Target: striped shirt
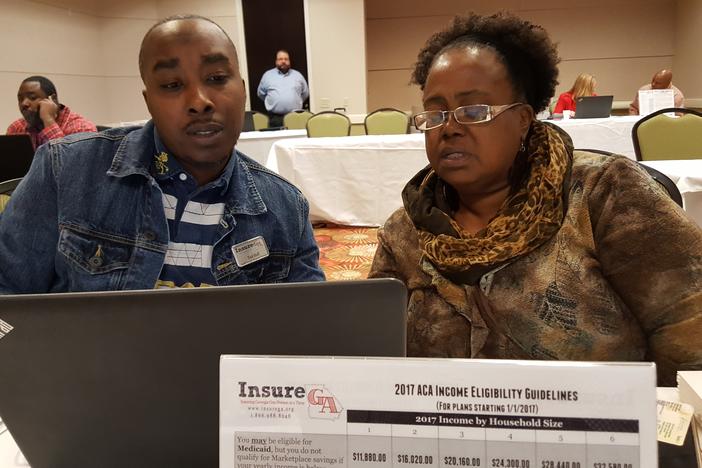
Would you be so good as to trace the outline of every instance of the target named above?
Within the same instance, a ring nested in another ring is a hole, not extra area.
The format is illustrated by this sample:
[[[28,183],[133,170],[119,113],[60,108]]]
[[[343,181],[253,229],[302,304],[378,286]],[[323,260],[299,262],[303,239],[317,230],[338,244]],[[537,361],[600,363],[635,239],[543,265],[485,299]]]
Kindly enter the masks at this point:
[[[217,284],[211,269],[213,248],[218,239],[218,234],[225,206],[224,199],[236,158],[232,157],[218,179],[199,187],[195,179],[181,167],[176,158],[169,154],[155,131],[156,153],[152,166],[152,172],[162,191],[163,205],[169,228],[169,244],[157,287],[191,287],[212,286]]]

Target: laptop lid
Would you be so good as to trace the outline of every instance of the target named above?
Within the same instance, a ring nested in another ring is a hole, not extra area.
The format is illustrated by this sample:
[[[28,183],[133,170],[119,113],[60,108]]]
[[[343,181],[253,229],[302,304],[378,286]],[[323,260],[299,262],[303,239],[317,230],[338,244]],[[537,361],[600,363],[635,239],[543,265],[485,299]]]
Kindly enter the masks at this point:
[[[605,118],[611,116],[611,111],[613,99],[613,96],[609,95],[610,96],[584,96],[576,99],[576,110],[574,118]]]
[[[0,135],[0,181],[24,177],[30,168],[34,154],[34,150],[29,135],[23,134],[17,135]]]
[[[219,358],[223,354],[337,355],[352,356],[404,356],[406,341],[406,289],[400,281],[388,279],[358,281],[303,283],[169,290],[58,294],[0,297],[0,415],[33,468],[56,467],[214,467],[218,466]]]

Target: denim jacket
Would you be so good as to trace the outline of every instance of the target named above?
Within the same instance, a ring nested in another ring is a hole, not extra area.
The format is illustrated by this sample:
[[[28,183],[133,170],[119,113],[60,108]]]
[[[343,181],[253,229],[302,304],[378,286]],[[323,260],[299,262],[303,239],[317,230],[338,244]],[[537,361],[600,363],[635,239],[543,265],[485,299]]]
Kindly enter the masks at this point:
[[[170,237],[159,186],[149,172],[155,149],[153,124],[149,122],[143,127],[113,129],[99,134],[77,134],[39,147],[31,168],[14,193],[0,220],[0,293],[30,293],[138,289],[154,288],[163,265]],[[308,202],[294,186],[242,154],[235,152],[232,157],[238,158],[226,195],[225,209],[212,255],[212,271],[218,285],[325,280],[318,263],[319,253],[308,217]],[[232,246],[258,236],[264,237],[270,253],[268,257],[240,268],[235,261]]]

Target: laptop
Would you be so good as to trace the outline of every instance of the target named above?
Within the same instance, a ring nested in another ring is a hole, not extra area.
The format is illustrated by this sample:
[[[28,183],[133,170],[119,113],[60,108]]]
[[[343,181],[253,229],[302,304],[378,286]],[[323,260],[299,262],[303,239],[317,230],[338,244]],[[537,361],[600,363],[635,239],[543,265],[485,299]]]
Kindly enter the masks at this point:
[[[17,135],[0,135],[0,181],[9,180],[24,177],[30,168],[34,154],[34,150],[29,135],[23,134]]]
[[[574,118],[605,118],[610,117],[612,108],[613,96],[609,95],[610,96],[584,96],[576,99],[576,110]]]
[[[405,356],[406,339],[406,289],[401,282],[391,279],[219,287],[215,288],[32,295],[0,297],[0,416],[33,468],[88,467],[218,467],[219,359],[222,354],[376,356]]]

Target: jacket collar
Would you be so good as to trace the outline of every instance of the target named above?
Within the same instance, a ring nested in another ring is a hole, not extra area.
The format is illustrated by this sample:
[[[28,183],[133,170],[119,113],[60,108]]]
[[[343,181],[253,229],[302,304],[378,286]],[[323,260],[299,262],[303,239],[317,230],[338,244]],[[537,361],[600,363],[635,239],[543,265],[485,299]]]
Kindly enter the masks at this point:
[[[110,168],[107,172],[107,176],[121,178],[133,175],[139,175],[153,181],[150,171],[156,151],[153,122],[149,121],[143,127],[130,130],[121,140],[114,157]],[[266,212],[267,208],[257,188],[252,174],[244,160],[236,150],[231,155],[236,159],[226,166],[231,170],[225,201],[228,210],[232,214],[259,215]]]

